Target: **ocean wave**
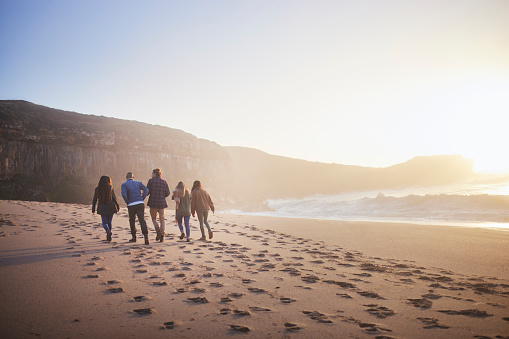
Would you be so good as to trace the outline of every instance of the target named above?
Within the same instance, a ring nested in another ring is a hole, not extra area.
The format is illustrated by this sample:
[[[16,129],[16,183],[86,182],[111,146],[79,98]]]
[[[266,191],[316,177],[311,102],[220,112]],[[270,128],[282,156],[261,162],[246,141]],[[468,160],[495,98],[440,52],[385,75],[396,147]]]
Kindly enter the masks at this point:
[[[347,200],[334,195],[309,197],[305,199],[289,199],[268,201],[268,206],[273,209],[272,216],[335,219],[342,220],[391,220],[414,221],[438,221],[483,223],[481,222],[509,223],[509,195],[494,195],[484,194],[466,195],[436,194],[418,195],[412,194],[400,197],[388,196],[380,192],[375,198],[366,197],[354,200]]]

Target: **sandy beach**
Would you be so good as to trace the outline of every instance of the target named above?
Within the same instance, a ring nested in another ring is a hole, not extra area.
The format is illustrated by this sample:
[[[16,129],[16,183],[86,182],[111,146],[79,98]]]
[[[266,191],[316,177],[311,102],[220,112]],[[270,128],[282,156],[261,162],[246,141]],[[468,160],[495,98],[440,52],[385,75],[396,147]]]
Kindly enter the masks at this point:
[[[113,241],[107,244],[99,216],[91,214],[91,206],[66,204],[0,200],[0,338],[222,338],[226,337],[279,338],[509,338],[509,232],[478,228],[274,218],[232,215],[217,213],[209,218],[215,236],[209,241],[196,241],[200,236],[197,219],[191,219],[192,242],[181,241],[171,210],[167,210],[166,241],[162,243],[154,241],[155,233],[149,219],[151,245],[131,244],[126,207],[113,220]]]

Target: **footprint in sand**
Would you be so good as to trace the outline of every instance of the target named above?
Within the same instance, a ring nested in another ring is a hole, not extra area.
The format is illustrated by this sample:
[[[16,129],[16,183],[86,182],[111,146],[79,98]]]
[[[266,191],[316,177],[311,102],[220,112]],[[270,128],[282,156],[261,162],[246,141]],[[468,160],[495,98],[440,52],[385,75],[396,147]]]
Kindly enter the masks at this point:
[[[110,288],[106,290],[107,292],[112,293],[122,293],[126,291],[122,288]]]
[[[95,274],[90,274],[84,277],[85,278],[99,278],[99,275]]]
[[[374,315],[379,318],[384,319],[395,314],[395,312],[386,307],[377,305],[378,304],[369,304],[363,306],[369,307],[366,311],[371,314]]]
[[[314,275],[312,275],[308,274],[308,275],[301,277],[301,280],[305,282],[311,283],[315,283],[320,280],[320,278]]]
[[[441,324],[440,324],[438,319],[434,318],[423,318],[421,317],[416,319],[420,320],[424,325],[423,328],[426,329],[438,328],[443,329],[447,329],[450,327],[449,326]]]
[[[308,316],[312,319],[317,321],[321,323],[332,323],[332,322],[327,315],[324,314],[316,311],[303,311],[301,312]]]
[[[374,292],[366,291],[358,291],[357,293],[362,296],[369,298],[379,299],[384,300],[386,300],[386,298],[382,297],[378,294]]]
[[[123,283],[122,281],[118,280],[110,280],[105,283],[109,285],[119,284]]]
[[[271,309],[257,306],[250,306],[249,309],[256,312],[269,312],[273,311]]]
[[[170,322],[165,322],[163,325],[163,329],[174,329],[176,325],[177,324],[173,321],[168,321]]]
[[[367,333],[373,333],[388,332],[392,332],[392,330],[382,327],[383,325],[378,324],[370,323],[359,322],[358,325],[361,329]],[[389,338],[391,337],[387,337],[383,336],[385,337],[376,337],[379,338]]]
[[[249,316],[252,314],[249,311],[235,310],[233,312],[234,315],[239,316]]]
[[[230,328],[235,331],[237,332],[246,333],[251,331],[249,327],[241,325],[230,325]]]
[[[194,298],[189,298],[186,300],[192,302],[197,303],[209,303],[209,301],[204,297],[192,297]]]
[[[143,309],[137,309],[133,310],[133,312],[139,315],[147,315],[154,314],[155,312],[153,308],[145,308]]]
[[[407,299],[408,303],[418,308],[427,309],[431,308],[432,306],[432,301],[425,298],[421,298],[423,299]]]
[[[285,325],[284,326],[287,331],[292,332],[298,331],[302,329],[302,327],[296,324],[287,322],[283,324]]]
[[[296,300],[291,298],[285,297],[281,297],[280,299],[281,303],[288,304],[298,301]]]
[[[267,293],[267,291],[263,289],[259,288],[249,287],[251,288],[248,288],[249,291],[255,293]]]

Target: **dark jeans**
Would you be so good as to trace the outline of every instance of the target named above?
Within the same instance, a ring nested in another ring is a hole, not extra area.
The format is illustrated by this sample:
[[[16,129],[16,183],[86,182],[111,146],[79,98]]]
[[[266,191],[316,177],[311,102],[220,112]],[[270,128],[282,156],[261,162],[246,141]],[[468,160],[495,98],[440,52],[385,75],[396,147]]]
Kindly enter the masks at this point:
[[[112,221],[113,215],[101,215],[102,223],[103,228],[107,231],[105,232],[111,232],[112,228]]]
[[[129,218],[131,233],[134,237],[136,234],[135,220],[137,215],[141,228],[142,232],[143,235],[147,235],[148,233],[147,225],[144,216],[145,205],[142,203],[132,206],[128,206],[128,210]]]

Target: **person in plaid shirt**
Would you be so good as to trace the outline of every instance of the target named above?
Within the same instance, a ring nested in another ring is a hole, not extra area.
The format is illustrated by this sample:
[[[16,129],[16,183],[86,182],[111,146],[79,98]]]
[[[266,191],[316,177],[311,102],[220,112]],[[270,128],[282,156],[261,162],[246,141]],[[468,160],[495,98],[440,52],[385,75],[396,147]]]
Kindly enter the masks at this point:
[[[155,230],[157,234],[156,241],[164,242],[165,225],[164,214],[165,208],[168,207],[166,200],[170,193],[169,187],[166,181],[161,178],[162,174],[160,168],[155,168],[152,173],[152,178],[148,181],[147,186],[149,190],[148,201],[147,205],[150,207],[150,213]],[[159,223],[158,225],[157,218],[157,214],[159,214]]]

